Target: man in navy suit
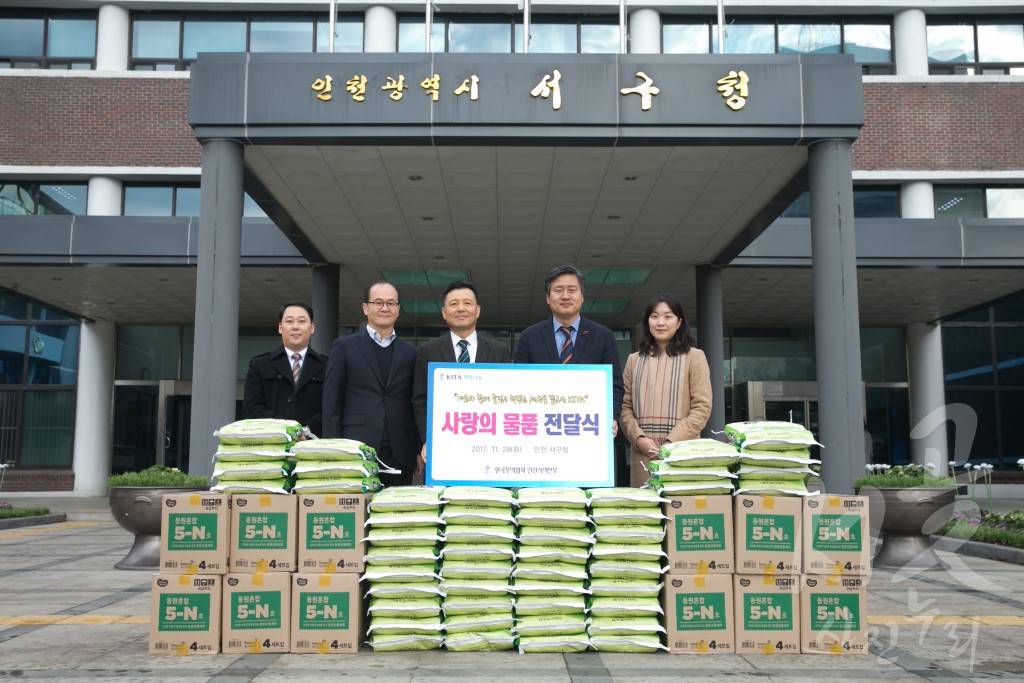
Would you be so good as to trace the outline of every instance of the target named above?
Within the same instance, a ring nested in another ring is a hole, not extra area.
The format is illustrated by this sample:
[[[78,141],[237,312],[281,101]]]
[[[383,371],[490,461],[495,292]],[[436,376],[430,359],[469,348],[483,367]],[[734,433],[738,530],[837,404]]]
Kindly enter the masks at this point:
[[[400,474],[382,474],[381,479],[386,486],[407,485],[411,483],[420,447],[420,442],[412,412],[412,390],[416,351],[414,347],[398,338],[393,329],[400,309],[399,291],[389,282],[377,282],[365,290],[362,310],[368,321],[364,330],[334,341],[327,365],[323,396],[324,437],[355,439],[375,448],[382,465],[401,470]]]
[[[278,331],[282,338],[283,345],[270,352],[255,356],[250,360],[245,382],[242,411],[242,418],[275,418],[296,420],[316,436],[322,429],[321,415],[324,373],[326,358],[309,347],[310,338],[314,330],[313,309],[303,302],[288,302],[280,307]]]
[[[449,331],[423,345],[417,353],[413,393],[413,409],[422,445],[417,473],[421,473],[425,464],[425,451],[427,432],[428,364],[432,362],[465,363],[512,363],[511,354],[507,346],[492,338],[476,334],[476,324],[481,312],[476,287],[468,281],[455,281],[448,285],[442,295],[442,316],[448,326]]]
[[[606,364],[611,366],[613,389],[613,414],[606,417],[611,421],[613,435],[617,434],[617,417],[620,412],[623,394],[622,369],[613,334],[609,329],[598,323],[582,318],[580,314],[586,286],[585,277],[574,264],[565,264],[552,269],[545,279],[546,300],[554,316],[533,325],[522,332],[516,347],[515,362],[537,364]]]

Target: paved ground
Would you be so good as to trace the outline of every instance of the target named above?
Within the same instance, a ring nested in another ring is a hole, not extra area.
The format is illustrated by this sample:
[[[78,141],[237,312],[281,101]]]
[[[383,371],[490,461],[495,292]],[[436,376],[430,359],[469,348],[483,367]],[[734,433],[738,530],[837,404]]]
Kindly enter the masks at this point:
[[[821,655],[747,656],[632,655],[587,653],[575,655],[494,653],[476,654],[445,652],[375,654],[367,649],[356,655],[220,655],[193,657],[160,657],[147,655],[150,573],[112,569],[131,546],[132,536],[102,515],[97,499],[50,499],[47,506],[81,520],[0,531],[0,678],[44,682],[91,678],[100,680],[240,683],[244,681],[317,681],[341,675],[357,681],[485,681],[489,683],[533,681],[693,681],[710,676],[725,676],[729,682],[928,681],[1024,681],[1024,566],[939,552],[952,569],[913,575],[876,570],[869,585],[869,613],[873,642],[870,655],[845,657]]]

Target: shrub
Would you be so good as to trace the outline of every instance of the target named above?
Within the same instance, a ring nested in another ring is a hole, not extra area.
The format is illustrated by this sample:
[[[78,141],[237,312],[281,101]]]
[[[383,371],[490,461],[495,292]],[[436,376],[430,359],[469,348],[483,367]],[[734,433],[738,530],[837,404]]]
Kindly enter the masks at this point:
[[[177,469],[159,465],[155,465],[144,470],[112,475],[107,480],[108,487],[205,487],[209,485],[208,479],[203,476],[190,476]]]

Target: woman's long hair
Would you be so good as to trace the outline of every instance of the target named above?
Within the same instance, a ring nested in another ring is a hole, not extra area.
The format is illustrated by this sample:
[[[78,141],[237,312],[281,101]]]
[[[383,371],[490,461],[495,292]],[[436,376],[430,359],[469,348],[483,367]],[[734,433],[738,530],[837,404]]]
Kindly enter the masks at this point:
[[[678,300],[669,294],[659,294],[652,299],[647,306],[643,322],[643,330],[639,350],[642,355],[657,356],[660,350],[650,331],[650,317],[656,307],[661,303],[665,303],[673,313],[681,320],[681,324],[672,339],[670,339],[665,349],[668,356],[684,355],[695,345],[696,341],[691,335],[689,323]]]

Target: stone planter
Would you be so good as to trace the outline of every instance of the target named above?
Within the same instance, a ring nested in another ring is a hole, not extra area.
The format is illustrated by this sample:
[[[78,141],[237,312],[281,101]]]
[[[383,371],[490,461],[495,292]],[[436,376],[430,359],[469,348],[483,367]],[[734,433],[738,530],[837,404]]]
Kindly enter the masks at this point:
[[[159,568],[162,499],[165,494],[184,493],[196,491],[207,491],[208,487],[112,487],[109,491],[109,503],[112,515],[119,525],[135,535],[135,540],[127,555],[113,566],[119,569],[129,569],[154,570]]]
[[[955,505],[955,487],[879,488],[866,487],[857,491],[858,495],[868,496],[872,527],[880,530],[884,535],[872,561],[872,567],[886,569],[940,570],[949,567],[936,556],[929,535],[944,526],[953,516]]]

